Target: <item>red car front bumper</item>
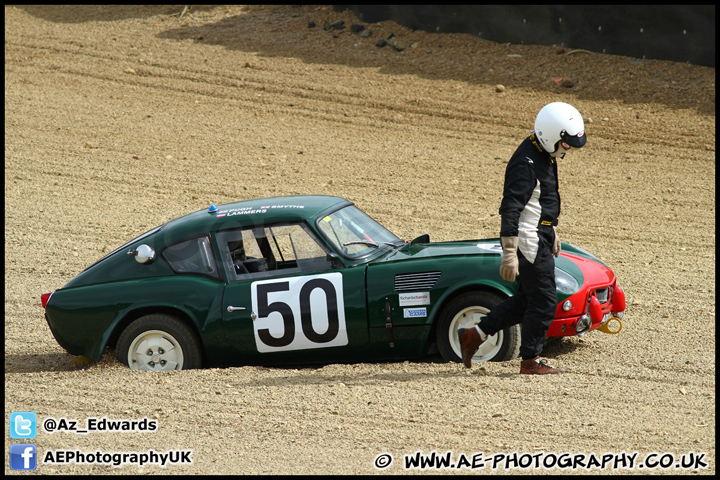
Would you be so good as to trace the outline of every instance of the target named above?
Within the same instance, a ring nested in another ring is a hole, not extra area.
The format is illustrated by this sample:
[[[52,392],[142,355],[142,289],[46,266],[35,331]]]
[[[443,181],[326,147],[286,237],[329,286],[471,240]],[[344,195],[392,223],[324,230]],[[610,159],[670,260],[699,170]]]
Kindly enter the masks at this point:
[[[554,320],[547,332],[547,337],[556,337],[580,335],[596,329],[604,325],[614,318],[619,321],[622,317],[626,308],[625,295],[611,270],[605,267],[598,269],[598,264],[594,263],[590,264],[585,259],[569,254],[563,254],[571,259],[583,270],[584,282],[582,288],[562,302],[557,307]]]

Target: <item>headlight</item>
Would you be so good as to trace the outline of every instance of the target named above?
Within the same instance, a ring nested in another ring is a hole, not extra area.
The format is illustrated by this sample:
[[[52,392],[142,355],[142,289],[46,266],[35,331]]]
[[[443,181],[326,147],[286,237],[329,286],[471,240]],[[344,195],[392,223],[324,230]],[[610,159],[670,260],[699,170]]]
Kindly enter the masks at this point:
[[[555,273],[556,289],[562,293],[567,294],[572,294],[579,290],[580,286],[577,280],[572,276],[566,272],[556,267],[555,269]]]
[[[577,320],[575,328],[578,336],[583,334],[591,328],[592,322],[590,316],[586,314]]]

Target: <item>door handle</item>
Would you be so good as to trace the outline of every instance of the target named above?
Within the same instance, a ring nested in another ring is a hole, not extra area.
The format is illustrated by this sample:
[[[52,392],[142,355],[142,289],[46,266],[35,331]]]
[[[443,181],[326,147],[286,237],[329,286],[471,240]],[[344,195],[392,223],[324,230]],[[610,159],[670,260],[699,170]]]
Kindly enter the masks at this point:
[[[243,307],[228,306],[227,309],[228,312],[232,312],[238,310],[244,310],[247,308]]]

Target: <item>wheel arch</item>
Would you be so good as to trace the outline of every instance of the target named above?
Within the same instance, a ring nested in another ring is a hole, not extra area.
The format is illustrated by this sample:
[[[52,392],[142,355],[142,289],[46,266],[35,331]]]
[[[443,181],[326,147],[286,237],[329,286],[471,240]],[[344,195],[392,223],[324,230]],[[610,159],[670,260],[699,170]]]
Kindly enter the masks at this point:
[[[433,316],[431,322],[431,327],[430,342],[433,343],[437,341],[436,334],[437,325],[440,320],[442,313],[446,308],[450,302],[461,295],[471,292],[485,292],[498,294],[506,298],[514,294],[511,290],[499,284],[479,283],[465,284],[446,293],[435,307],[433,311]]]
[[[170,306],[146,306],[127,312],[115,326],[111,335],[106,343],[107,347],[115,348],[118,340],[123,331],[134,321],[144,316],[154,314],[163,314],[173,316],[190,328],[197,338],[199,342],[203,359],[206,357],[204,345],[198,327],[189,314],[178,308]]]

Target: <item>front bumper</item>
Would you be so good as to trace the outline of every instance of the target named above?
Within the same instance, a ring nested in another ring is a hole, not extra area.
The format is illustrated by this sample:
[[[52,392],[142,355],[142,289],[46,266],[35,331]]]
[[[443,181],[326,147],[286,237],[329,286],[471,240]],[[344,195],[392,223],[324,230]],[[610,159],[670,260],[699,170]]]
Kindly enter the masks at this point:
[[[549,328],[546,337],[578,336],[597,329],[608,323],[612,318],[619,318],[609,312],[603,314],[600,321],[596,322],[592,322],[592,318],[588,315],[575,316],[564,318],[556,318]],[[590,322],[589,328],[583,329],[583,322]]]
[[[615,284],[603,286],[587,290],[585,295],[579,293],[567,299],[577,305],[582,305],[585,309],[576,307],[567,312],[559,304],[556,313],[556,317],[550,326],[546,335],[548,337],[577,336],[598,329],[606,333],[618,333],[622,328],[621,320],[624,314],[625,306],[625,295],[621,288]],[[570,313],[569,317],[562,315]]]

